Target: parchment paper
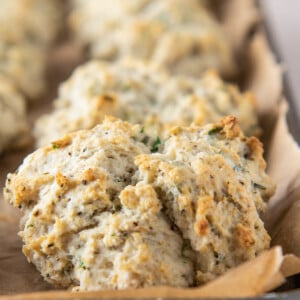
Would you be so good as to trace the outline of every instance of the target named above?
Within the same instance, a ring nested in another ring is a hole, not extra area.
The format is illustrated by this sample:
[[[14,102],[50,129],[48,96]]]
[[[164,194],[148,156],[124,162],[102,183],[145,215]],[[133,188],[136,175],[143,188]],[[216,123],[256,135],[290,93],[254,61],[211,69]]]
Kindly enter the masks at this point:
[[[255,261],[249,262],[229,272],[225,275],[201,288],[189,289],[180,289],[165,287],[148,288],[144,289],[122,291],[106,291],[83,293],[78,293],[54,292],[42,294],[19,295],[10,299],[41,299],[42,295],[44,299],[84,299],[107,298],[164,298],[185,298],[216,297],[243,297],[252,296],[254,288],[258,294],[273,288],[284,281],[283,275],[280,271],[284,261],[281,253],[281,249],[278,247],[260,255]],[[246,276],[238,276],[241,274],[249,274]]]
[[[276,195],[270,200],[268,212],[265,217],[267,226],[273,238],[273,245],[280,245],[285,253],[292,253],[300,255],[299,229],[300,221],[300,152],[288,132],[285,119],[287,104],[282,97],[281,68],[276,62],[268,47],[263,31],[259,31],[245,46],[245,38],[250,27],[257,23],[259,15],[252,1],[226,0],[228,7],[224,10],[228,15],[223,16],[224,26],[232,35],[232,42],[237,52],[242,48],[250,50],[244,53],[244,59],[248,68],[248,77],[244,85],[256,93],[258,100],[258,111],[264,131],[264,142],[268,149],[266,156],[269,167],[269,172],[278,185]],[[81,299],[107,297],[115,298],[119,297],[146,298],[161,297],[184,298],[207,297],[238,297],[259,295],[275,288],[284,282],[284,278],[300,272],[300,260],[294,255],[283,255],[280,247],[276,247],[264,253],[254,260],[232,270],[216,280],[200,288],[194,289],[178,289],[166,287],[159,287],[136,290],[118,291],[103,291],[92,293],[73,294],[66,291],[53,291],[52,287],[46,283],[32,265],[28,264],[21,251],[21,241],[17,235],[18,229],[18,212],[0,199],[0,295],[17,294],[9,299]],[[54,91],[58,82],[67,77],[74,66],[79,63],[80,57],[78,50],[73,46],[68,45],[59,48],[53,55],[49,64],[51,70],[49,79]],[[24,157],[32,149],[26,149],[20,152],[6,155],[0,159],[0,178],[3,186],[6,173],[15,169]],[[54,98],[53,93],[42,101],[40,105],[29,110],[32,122],[42,111],[49,109],[49,100]],[[43,293],[23,294],[49,290]],[[7,295],[0,298],[8,299]],[[234,8],[228,9],[230,4]]]

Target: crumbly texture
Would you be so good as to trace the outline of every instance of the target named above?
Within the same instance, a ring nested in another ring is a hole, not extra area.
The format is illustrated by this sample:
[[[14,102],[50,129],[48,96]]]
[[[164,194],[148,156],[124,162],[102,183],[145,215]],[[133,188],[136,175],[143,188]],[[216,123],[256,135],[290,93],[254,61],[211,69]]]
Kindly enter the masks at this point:
[[[110,2],[94,0],[74,0],[70,21],[74,34],[81,43],[90,46],[92,57],[103,59],[114,60],[122,58],[133,57],[148,61],[164,67],[176,74],[183,74],[198,76],[206,69],[215,68],[223,74],[229,76],[235,73],[235,66],[229,45],[219,25],[206,7],[197,0],[138,0],[132,1],[114,0]]]
[[[12,82],[6,78],[0,75],[0,118],[1,122],[0,131],[0,154],[6,149],[20,146],[25,143],[28,139],[28,130],[29,128],[26,117],[25,101],[23,97],[17,92]]]
[[[49,147],[41,149],[26,159],[17,176],[9,176],[8,183],[12,188],[18,180],[18,190],[8,188],[6,195],[16,206],[20,205],[25,213],[22,224],[23,231],[21,233],[24,243],[23,251],[30,261],[34,263],[46,279],[56,285],[69,286],[79,286],[75,289],[86,290],[101,288],[116,288],[137,287],[161,284],[187,286],[192,283],[192,264],[185,260],[181,251],[182,241],[179,235],[171,230],[170,224],[162,216],[161,205],[152,187],[148,185],[136,185],[133,176],[137,169],[134,163],[135,156],[150,152],[145,145],[134,138],[140,130],[120,121],[112,122],[108,120],[91,131],[82,131],[54,143]]]
[[[160,154],[154,155],[142,155],[136,158],[136,163],[139,169],[138,179],[153,186],[164,205],[165,211],[168,216],[179,229],[185,239],[189,240],[191,247],[196,253],[194,260],[196,268],[196,283],[204,283],[222,274],[227,270],[245,261],[253,258],[260,252],[269,247],[270,238],[259,216],[265,209],[265,202],[274,192],[274,185],[264,171],[266,166],[262,156],[262,145],[255,137],[245,138],[237,126],[235,117],[227,117],[220,122],[203,127],[175,128],[168,139],[164,143]]]
[[[140,127],[116,119],[106,118],[103,123],[92,129],[70,134],[46,147],[40,149],[27,157],[16,173],[8,175],[4,194],[6,200],[23,211],[20,235],[24,241],[23,251],[29,261],[33,263],[49,283],[77,290],[118,289],[163,285],[183,287],[197,285],[212,279],[244,261],[253,258],[269,246],[270,239],[259,216],[265,207],[264,201],[274,193],[274,187],[264,170],[265,163],[262,157],[262,146],[257,139],[244,137],[237,126],[235,117],[227,117],[220,122],[202,127],[176,127],[166,140],[147,145],[143,144],[145,136]]]
[[[242,128],[248,136],[259,132],[254,96],[249,93],[241,94],[236,87],[223,81],[213,72],[208,72],[199,79],[182,76],[169,76],[164,72],[152,66],[134,61],[119,62],[114,64],[96,61],[92,61],[76,69],[72,76],[60,86],[58,99],[55,100],[53,112],[43,116],[37,121],[34,132],[39,146],[45,145],[65,134],[80,129],[89,129],[100,123],[106,115],[112,115],[130,122],[143,124],[145,131],[150,134],[164,136],[167,131],[177,125],[185,126],[194,123],[198,125],[217,121],[222,117],[230,114],[237,117]]]

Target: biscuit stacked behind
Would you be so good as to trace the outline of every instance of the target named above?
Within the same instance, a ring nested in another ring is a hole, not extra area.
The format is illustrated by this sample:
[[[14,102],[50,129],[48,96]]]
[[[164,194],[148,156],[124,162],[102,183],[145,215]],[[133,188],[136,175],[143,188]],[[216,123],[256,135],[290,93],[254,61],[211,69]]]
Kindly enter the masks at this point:
[[[47,48],[53,43],[61,26],[62,11],[62,7],[59,0],[21,0],[23,1],[15,0],[0,0],[1,9],[0,18],[1,29],[9,36],[18,43],[22,42],[28,42],[38,46]]]
[[[61,12],[60,4],[58,0],[12,0],[8,1],[4,0],[0,0],[1,9],[0,16],[0,73],[4,74],[12,80],[20,91],[29,99],[35,99],[43,93],[44,85],[44,72],[46,64],[46,56],[48,48],[56,37],[60,22]]]
[[[265,201],[274,193],[274,187],[264,170],[265,164],[262,155],[262,147],[256,138],[245,138],[237,126],[234,117],[228,117],[220,122],[202,127],[177,127],[166,139],[149,145],[144,144],[147,137],[140,126],[134,126],[119,120],[106,119],[102,124],[90,130],[84,130],[68,135],[46,147],[40,149],[28,156],[15,174],[8,175],[5,191],[5,199],[24,212],[20,234],[24,242],[23,251],[30,262],[34,263],[45,279],[54,285],[73,288],[79,290],[116,289],[144,287],[153,285],[194,286],[210,280],[241,263],[256,256],[269,246],[270,239],[259,216],[265,208]]]
[[[230,47],[221,29],[221,25],[216,21],[208,9],[203,5],[203,1],[195,0],[141,0],[129,1],[117,0],[109,1],[87,0],[73,0],[73,9],[70,19],[71,27],[77,39],[81,44],[89,46],[92,57],[111,60],[129,57],[148,61],[168,69],[171,73],[197,76],[207,69],[213,68],[226,76],[231,76],[236,71]]]
[[[14,146],[15,137],[25,134],[27,126],[20,126],[26,122],[25,105],[25,100],[35,100],[41,95],[45,87],[44,76],[46,65],[46,59],[47,51],[57,34],[60,25],[61,11],[61,3],[57,0],[0,0],[0,67],[1,83],[0,116],[1,122],[0,153],[8,147]],[[20,121],[18,126],[11,126],[9,131],[3,132],[11,124],[12,118],[7,125],[3,123],[7,116],[7,110],[4,108],[9,101],[15,102],[10,105],[10,110],[11,116],[17,116]]]
[[[58,98],[55,102],[53,112],[40,118],[37,122],[35,128],[35,135],[39,146],[45,145],[67,133],[81,129],[89,129],[102,122],[105,115],[112,115],[133,123],[143,124],[145,132],[153,136],[164,136],[168,130],[177,125],[187,126],[193,123],[200,125],[217,121],[222,117],[230,114],[236,116],[242,128],[247,135],[257,134],[259,130],[256,115],[254,97],[249,93],[242,94],[236,87],[223,81],[213,72],[208,72],[198,79],[184,76],[171,76],[161,70],[154,68],[149,65],[132,61],[112,63],[93,61],[79,67],[67,81],[60,86]]]
[[[28,126],[27,122],[26,115],[25,101],[23,97],[15,88],[11,81],[0,75],[0,118],[1,122],[0,131],[0,153],[8,147],[9,145],[14,146],[20,146],[27,142],[28,132]]]

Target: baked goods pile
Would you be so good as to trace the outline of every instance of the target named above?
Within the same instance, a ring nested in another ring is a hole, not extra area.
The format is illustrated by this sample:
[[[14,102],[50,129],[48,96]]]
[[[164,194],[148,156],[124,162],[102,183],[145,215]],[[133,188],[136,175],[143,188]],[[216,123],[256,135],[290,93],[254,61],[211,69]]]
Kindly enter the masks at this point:
[[[242,93],[237,86],[223,80],[236,74],[237,67],[231,47],[207,0],[142,0],[126,1],[72,0],[70,10],[70,26],[77,43],[87,48],[87,56],[94,59],[76,69],[68,80],[60,85],[53,111],[39,117],[33,129],[37,150],[25,158],[16,172],[8,174],[4,193],[5,199],[24,213],[20,223],[24,254],[38,269],[46,281],[56,286],[71,288],[75,291],[134,288],[161,285],[192,287],[208,282],[246,261],[254,258],[270,246],[270,238],[261,219],[268,200],[274,193],[275,187],[266,171],[262,144],[258,139],[260,132],[254,97],[250,92]],[[39,94],[47,50],[54,39],[59,28],[60,10],[56,1],[16,1],[6,2],[20,28],[13,35],[13,42],[4,47],[33,47],[28,56],[28,70],[19,66],[19,59],[11,59],[7,65],[17,63],[21,73],[2,71],[9,79],[8,83],[0,82],[0,102],[3,106],[9,129],[0,128],[0,147],[14,146],[27,129],[24,97],[34,97]],[[22,13],[30,6],[30,14]],[[20,2],[26,6],[19,10]]]

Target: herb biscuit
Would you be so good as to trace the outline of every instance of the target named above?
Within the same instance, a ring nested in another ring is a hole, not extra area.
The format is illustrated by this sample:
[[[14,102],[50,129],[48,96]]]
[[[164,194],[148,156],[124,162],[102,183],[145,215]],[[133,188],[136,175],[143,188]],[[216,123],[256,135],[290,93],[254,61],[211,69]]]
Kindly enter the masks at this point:
[[[107,117],[103,123],[92,129],[75,132],[29,155],[15,173],[8,175],[4,193],[6,200],[23,211],[20,235],[24,242],[23,251],[29,261],[33,263],[48,282],[75,290],[117,289],[144,287],[156,285],[195,286],[211,280],[243,262],[253,258],[269,246],[270,238],[259,215],[265,211],[265,203],[274,192],[274,185],[265,172],[265,162],[262,156],[262,145],[255,137],[246,138],[237,126],[235,117],[227,117],[218,122],[201,127],[195,126],[174,128],[164,140],[156,140],[151,143],[145,142],[146,134],[140,126]]]
[[[118,62],[113,64],[104,62],[92,61],[76,69],[71,77],[60,86],[58,98],[54,101],[54,110],[49,114],[42,116],[37,122],[34,130],[38,146],[44,145],[58,138],[66,133],[82,129],[89,129],[102,122],[105,115],[111,115],[133,123],[143,124],[145,131],[150,134],[164,136],[167,131],[176,125],[185,126],[194,123],[198,125],[217,121],[228,114],[236,116],[242,128],[247,135],[258,134],[259,130],[255,106],[254,96],[250,93],[242,93],[233,85],[224,82],[213,72],[208,72],[199,79],[183,76],[171,76],[162,70],[147,64],[139,63],[135,61]]]
[[[130,1],[114,0],[110,2],[94,0],[78,0],[73,2],[73,11],[70,18],[71,27],[77,39],[84,45],[90,45],[91,56],[99,59],[114,60],[128,58],[134,58],[148,61],[168,69],[171,73],[198,76],[205,70],[214,68],[227,77],[234,74],[236,68],[230,46],[221,28],[207,8],[198,0],[146,0]]]

